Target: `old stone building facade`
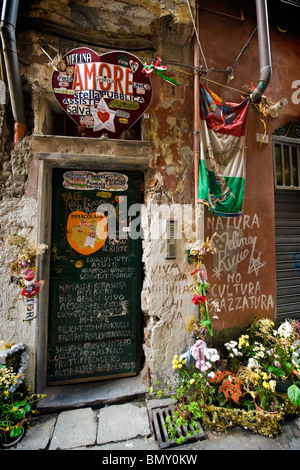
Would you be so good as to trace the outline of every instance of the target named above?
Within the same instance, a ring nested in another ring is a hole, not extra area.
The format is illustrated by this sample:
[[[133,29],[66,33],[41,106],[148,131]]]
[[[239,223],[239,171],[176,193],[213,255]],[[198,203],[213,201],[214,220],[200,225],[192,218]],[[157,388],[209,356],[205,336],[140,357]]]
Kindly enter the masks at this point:
[[[242,215],[235,217],[212,215],[203,204],[195,222],[198,145],[201,138],[197,124],[197,107],[199,80],[226,102],[239,103],[255,89],[262,73],[256,2],[201,1],[197,13],[195,0],[111,1],[34,1],[27,2],[3,2],[2,22],[1,117],[1,311],[1,340],[26,343],[29,356],[27,380],[40,392],[48,385],[141,374],[141,381],[172,377],[172,355],[185,352],[192,340],[185,326],[195,313],[191,298],[191,275],[185,252],[196,238],[215,235],[216,253],[206,257],[210,299],[219,301],[220,310],[212,322],[215,343],[228,333],[245,326],[256,316],[281,320],[287,316],[299,317],[299,228],[300,162],[298,132],[300,93],[300,40],[295,19],[299,11],[293,2],[269,2],[270,81],[263,93],[265,98],[249,105],[247,122],[245,194]],[[79,86],[81,80],[98,80],[98,88],[106,93],[111,83],[120,84],[114,89],[115,101],[124,101],[122,61],[126,61],[127,95],[138,97],[130,105],[110,105],[123,127],[117,138],[113,138],[113,128],[98,117],[100,133],[95,136],[89,134],[90,108],[84,101],[96,96],[78,94],[79,104],[67,101],[69,117],[58,100],[63,87],[65,101],[71,88],[67,70],[59,69],[62,60],[76,72],[79,90],[89,89],[88,85]],[[34,319],[26,323],[26,304],[18,286],[11,282],[10,267],[17,249],[6,242],[11,235],[22,235],[49,247],[37,260],[37,281],[44,281],[36,298]],[[98,228],[97,208],[107,200],[117,212],[119,221],[123,195],[128,203],[122,240],[96,245],[89,224],[89,251],[69,236],[75,226],[71,214],[82,222],[81,233],[87,226],[86,218],[92,218]],[[97,63],[113,50],[118,61],[106,67],[107,76],[97,79],[83,63]],[[165,79],[155,69],[134,81],[144,64],[151,65],[160,57]],[[261,103],[275,104],[283,98],[289,102],[275,117],[271,117]],[[137,223],[137,212],[128,210],[133,203],[141,206],[141,226],[137,227],[138,237],[125,237]],[[17,60],[19,74],[11,74],[6,54]],[[134,125],[127,129],[126,122],[137,108],[141,110]],[[97,186],[96,181],[105,174],[111,186]],[[149,104],[144,110],[140,104],[151,90]],[[71,119],[83,112],[89,116],[76,123]],[[87,174],[93,180],[93,191],[88,191]],[[20,77],[21,99],[14,91]],[[101,58],[83,60],[83,52]],[[16,50],[8,40],[15,32]],[[282,135],[290,122],[290,133]],[[136,96],[135,88],[144,90]],[[11,24],[15,15],[15,29]]]

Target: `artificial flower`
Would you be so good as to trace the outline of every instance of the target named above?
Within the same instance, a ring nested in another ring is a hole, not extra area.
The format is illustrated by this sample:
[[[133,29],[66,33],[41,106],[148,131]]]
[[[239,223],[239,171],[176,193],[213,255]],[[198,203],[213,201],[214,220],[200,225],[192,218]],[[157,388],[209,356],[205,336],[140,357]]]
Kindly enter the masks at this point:
[[[205,296],[198,294],[194,294],[193,298],[192,299],[192,303],[196,304],[194,305],[198,305],[202,302],[206,302],[207,299],[206,296]]]

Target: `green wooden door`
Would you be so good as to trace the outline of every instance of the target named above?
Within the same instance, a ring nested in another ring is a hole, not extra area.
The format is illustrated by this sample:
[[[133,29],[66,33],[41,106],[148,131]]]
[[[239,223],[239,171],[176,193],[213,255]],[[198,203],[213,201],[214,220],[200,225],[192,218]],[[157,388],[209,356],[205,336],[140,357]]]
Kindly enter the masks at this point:
[[[133,204],[141,204],[142,184],[142,175],[138,172],[105,172],[80,170],[53,169],[52,234],[48,336],[48,353],[47,376],[49,385],[136,375],[140,368],[141,346],[140,294],[141,288],[141,236],[131,236],[128,213]],[[136,215],[134,222],[138,225],[138,211],[133,211]]]

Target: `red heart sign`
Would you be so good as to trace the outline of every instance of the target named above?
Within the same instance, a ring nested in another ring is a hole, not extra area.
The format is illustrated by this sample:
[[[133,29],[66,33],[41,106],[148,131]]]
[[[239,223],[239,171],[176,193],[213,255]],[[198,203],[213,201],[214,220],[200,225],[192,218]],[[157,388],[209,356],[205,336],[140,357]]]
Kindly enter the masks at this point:
[[[97,113],[98,118],[104,123],[105,122],[109,119],[110,116],[109,113],[104,110],[99,110]]]
[[[104,133],[110,138],[116,139],[120,137],[123,131],[130,128],[146,111],[151,101],[152,91],[150,79],[142,72],[143,65],[140,59],[127,52],[121,51],[114,51],[100,55],[88,48],[77,48],[67,53],[57,65],[58,70],[53,71],[52,84],[55,97],[59,104],[78,126],[84,126],[86,136],[99,137]]]

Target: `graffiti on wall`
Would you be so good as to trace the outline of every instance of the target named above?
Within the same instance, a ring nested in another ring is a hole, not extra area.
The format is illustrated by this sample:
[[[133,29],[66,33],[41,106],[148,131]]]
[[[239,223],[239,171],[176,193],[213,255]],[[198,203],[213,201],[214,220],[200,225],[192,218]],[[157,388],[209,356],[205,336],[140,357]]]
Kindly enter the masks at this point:
[[[213,258],[211,281],[211,294],[213,299],[218,299],[221,311],[225,312],[244,311],[271,311],[275,306],[275,301],[273,293],[263,291],[261,279],[261,270],[268,264],[264,258],[264,253],[259,249],[258,236],[259,238],[260,223],[258,215],[254,214],[253,216],[245,215],[241,217],[225,219],[221,217],[207,217],[207,228],[211,231],[216,231],[214,241],[217,251]]]
[[[191,281],[186,272],[175,262],[173,263],[157,264],[151,267],[151,279],[155,279],[155,283],[152,284],[151,289],[153,305],[154,309],[160,312],[165,309],[168,313],[166,321],[170,322],[178,318],[183,316],[183,313],[186,309],[186,300],[187,298],[190,305],[190,295]],[[194,311],[191,307],[191,313]]]

